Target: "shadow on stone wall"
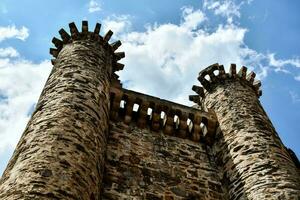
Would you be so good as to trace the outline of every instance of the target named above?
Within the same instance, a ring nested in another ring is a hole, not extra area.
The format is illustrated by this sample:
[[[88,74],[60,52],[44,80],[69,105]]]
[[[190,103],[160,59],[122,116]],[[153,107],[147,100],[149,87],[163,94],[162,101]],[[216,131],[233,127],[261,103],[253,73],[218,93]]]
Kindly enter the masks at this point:
[[[233,161],[232,156],[229,150],[228,145],[224,139],[222,131],[221,131],[219,127],[216,133],[215,140],[215,141],[212,146],[208,148],[212,155],[211,158],[214,161],[211,163],[215,163],[217,168],[219,172],[219,177],[221,177],[221,181],[224,194],[225,194],[224,199],[224,200],[235,199],[247,199],[245,194],[244,192],[244,188],[245,182],[241,179],[241,175],[236,168],[236,166]]]

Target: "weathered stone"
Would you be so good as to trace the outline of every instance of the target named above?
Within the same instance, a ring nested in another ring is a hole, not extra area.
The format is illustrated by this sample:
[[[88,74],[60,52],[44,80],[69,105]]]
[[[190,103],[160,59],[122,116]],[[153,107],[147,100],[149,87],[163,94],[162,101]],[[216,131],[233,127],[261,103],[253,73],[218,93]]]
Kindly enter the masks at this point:
[[[109,96],[113,57],[112,52],[94,40],[81,39],[75,24],[70,24],[73,42],[69,43],[70,37],[64,30],[59,31],[65,44],[61,50],[56,50],[54,55],[57,59],[32,116],[0,181],[0,199],[78,199],[98,199],[101,195],[101,185],[103,177],[104,161],[107,139],[109,116]],[[54,38],[54,43],[58,46],[63,46],[60,42]]]
[[[71,36],[63,29],[59,30],[62,40],[53,37],[52,41],[56,48],[51,48],[50,53],[56,58],[52,60],[54,66],[32,116],[0,181],[0,199],[132,199],[169,200],[186,199],[221,200],[238,199],[300,199],[300,190],[299,161],[294,153],[283,145],[258,100],[261,94],[260,81],[254,81],[255,73],[251,71],[247,76],[247,67],[242,67],[237,74],[235,63],[231,65],[229,73],[225,73],[224,66],[216,63],[199,73],[198,79],[204,87],[192,86],[197,95],[191,95],[189,99],[200,105],[189,107],[155,97],[124,89],[115,71],[122,70],[124,65],[116,62],[125,56],[125,52],[115,52],[121,44],[120,40],[108,45],[113,31],[108,31],[104,37],[99,35],[101,25],[97,23],[93,32],[88,32],[88,21],[83,21],[80,33],[74,23],[69,23]]]
[[[214,88],[209,91],[203,99],[203,102],[206,107],[214,110],[217,116],[222,136],[215,140],[213,148],[217,157],[221,162],[221,169],[226,173],[229,178],[229,195],[230,199],[280,199],[281,195],[286,199],[297,199],[300,195],[300,179],[299,172],[289,156],[262,107],[253,88],[244,80],[234,79],[225,79],[222,84],[217,84]],[[261,86],[259,81],[257,87]],[[242,74],[241,70],[239,74]]]
[[[214,199],[210,197],[215,195],[216,199],[222,199],[224,192],[222,189],[218,169],[214,167],[213,162],[207,152],[206,145],[201,143],[170,136],[163,134],[162,129],[158,132],[151,132],[149,128],[141,129],[132,124],[130,131],[126,131],[126,125],[122,122],[111,122],[110,127],[111,127],[108,140],[106,170],[105,176],[104,180],[114,180],[114,182],[108,181],[104,181],[104,199],[115,199],[109,194],[116,194],[124,199],[130,199],[134,197],[133,193],[142,194],[146,194],[146,196],[141,195],[137,195],[137,199],[160,199],[164,196],[165,199]],[[131,181],[121,181],[116,177],[123,177],[123,180],[131,179]],[[200,189],[208,192],[203,193]]]

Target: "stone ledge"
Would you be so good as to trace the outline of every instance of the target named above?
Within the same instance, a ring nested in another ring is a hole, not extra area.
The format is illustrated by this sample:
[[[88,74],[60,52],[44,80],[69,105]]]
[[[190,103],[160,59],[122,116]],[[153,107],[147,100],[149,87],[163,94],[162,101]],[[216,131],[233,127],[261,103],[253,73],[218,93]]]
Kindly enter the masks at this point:
[[[165,134],[177,137],[189,139],[197,142],[204,141],[208,144],[212,144],[216,129],[218,125],[215,115],[212,111],[207,112],[194,108],[186,106],[165,100],[133,91],[121,88],[113,87],[111,90],[111,104],[110,115],[111,119],[116,121],[123,120],[125,124],[136,123],[137,126],[141,128],[146,128],[148,125],[152,131],[158,131],[162,130]]]

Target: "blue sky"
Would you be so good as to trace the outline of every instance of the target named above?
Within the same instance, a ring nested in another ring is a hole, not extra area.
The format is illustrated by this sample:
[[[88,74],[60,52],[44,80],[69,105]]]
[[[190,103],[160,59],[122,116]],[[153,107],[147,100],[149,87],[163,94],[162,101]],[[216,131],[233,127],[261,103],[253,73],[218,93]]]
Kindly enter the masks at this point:
[[[126,53],[126,57],[123,61],[125,68],[119,75],[127,88],[139,91],[185,104],[192,105],[187,100],[193,84],[199,84],[196,79],[199,71],[209,65],[217,62],[228,67],[230,63],[235,63],[239,66],[244,65],[256,72],[263,85],[261,101],[265,109],[283,141],[286,146],[292,148],[299,157],[300,153],[299,137],[300,123],[300,45],[300,15],[298,11],[300,4],[299,0],[224,0],[220,1],[202,0],[166,0],[162,1],[148,0],[82,0],[78,1],[64,0],[41,1],[31,0],[0,0],[0,173],[2,173],[25,126],[51,69],[49,50],[52,37],[58,36],[58,30],[62,27],[68,28],[68,23],[74,21],[80,28],[81,20],[88,20],[91,30],[97,21],[103,24],[103,33],[110,28],[115,32],[113,39],[119,39],[123,42],[122,49]]]

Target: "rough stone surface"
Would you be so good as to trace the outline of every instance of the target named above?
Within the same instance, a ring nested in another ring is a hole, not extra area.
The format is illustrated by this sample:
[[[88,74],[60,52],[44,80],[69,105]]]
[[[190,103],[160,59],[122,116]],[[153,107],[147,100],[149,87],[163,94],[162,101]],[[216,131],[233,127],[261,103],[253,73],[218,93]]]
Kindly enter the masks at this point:
[[[216,161],[219,166],[223,166],[224,176],[228,183],[228,190],[230,199],[284,199],[295,200],[300,198],[300,178],[299,171],[294,164],[262,107],[253,89],[245,82],[241,80],[229,79],[225,79],[222,84],[218,84],[211,91],[207,92],[203,101],[206,107],[213,109],[217,116],[220,127],[220,131],[218,131],[215,143],[212,148],[216,155]]]
[[[104,37],[99,35],[101,25],[97,22],[94,32],[88,32],[88,22],[83,20],[81,33],[73,22],[69,24],[71,36],[62,28],[59,32],[63,41],[56,38],[52,40],[56,48],[51,48],[50,53],[57,59],[53,60],[54,66],[32,116],[0,181],[0,199],[10,200],[21,199],[139,199],[160,200],[193,199],[214,200],[263,199],[300,200],[300,182],[299,161],[292,151],[285,148],[258,100],[262,93],[260,81],[254,81],[255,72],[247,73],[247,68],[243,66],[236,74],[236,65],[232,64],[229,73],[225,73],[224,66],[216,63],[201,71],[198,78],[204,88],[195,85],[193,89],[198,95],[191,95],[190,99],[206,110],[199,110],[122,88],[115,71],[123,69],[124,65],[116,62],[125,56],[125,52],[114,52],[121,45],[120,41],[108,44],[113,32],[109,30]]]
[[[92,41],[84,40],[73,42],[64,46],[60,53],[43,91],[30,121],[27,126],[5,171],[0,182],[0,199],[96,199],[101,195],[101,184],[104,166],[104,160],[108,127],[109,105],[109,84],[111,69],[111,55],[105,51],[101,45]]]
[[[163,199],[227,199],[221,183],[216,165],[207,149],[205,144],[184,139],[174,137],[163,134],[163,132],[153,132],[148,129],[141,129],[136,127],[135,124],[126,125],[122,122],[115,123],[111,122],[110,130],[107,149],[107,158],[104,177],[104,188],[103,199],[150,199],[154,200]]]

